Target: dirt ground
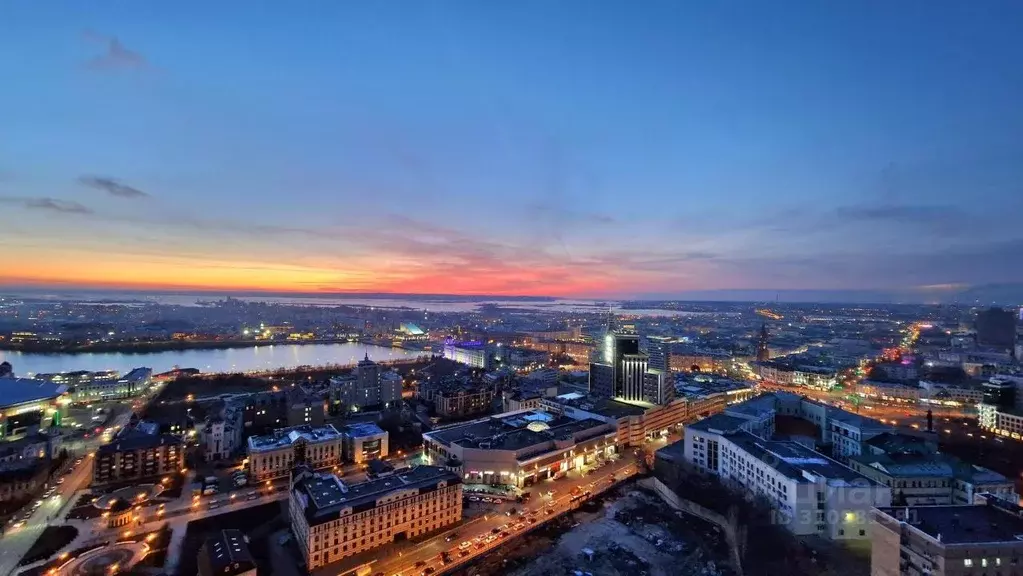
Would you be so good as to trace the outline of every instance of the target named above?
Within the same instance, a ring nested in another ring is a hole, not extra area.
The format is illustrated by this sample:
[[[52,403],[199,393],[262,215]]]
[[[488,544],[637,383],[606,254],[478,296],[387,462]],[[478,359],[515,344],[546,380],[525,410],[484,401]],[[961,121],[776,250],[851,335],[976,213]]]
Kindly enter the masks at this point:
[[[630,486],[603,500],[595,502],[568,515],[555,525],[511,542],[474,565],[457,573],[466,576],[549,576],[554,575],[607,576],[729,576],[733,573],[727,563],[727,547],[724,537],[710,524],[689,516],[679,517],[655,495],[645,490]]]

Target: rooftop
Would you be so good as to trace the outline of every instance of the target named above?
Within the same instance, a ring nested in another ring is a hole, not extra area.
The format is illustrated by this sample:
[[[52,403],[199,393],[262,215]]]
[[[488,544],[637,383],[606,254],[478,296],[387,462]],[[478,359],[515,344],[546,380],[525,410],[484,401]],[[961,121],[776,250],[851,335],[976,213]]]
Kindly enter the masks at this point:
[[[210,575],[229,576],[250,570],[256,566],[241,529],[222,530],[217,536],[207,540],[201,551],[200,562],[200,575],[205,576]]]
[[[433,440],[449,446],[453,444],[470,448],[517,451],[535,445],[544,444],[555,438],[569,437],[585,430],[608,426],[605,422],[591,418],[577,419],[566,416],[559,416],[537,410],[527,410],[475,421],[430,432],[423,435]]]
[[[128,451],[153,448],[166,445],[170,446],[172,445],[176,446],[182,444],[182,439],[178,436],[167,434],[150,434],[140,430],[132,430],[126,429],[109,443],[101,446],[97,449],[97,454]]]
[[[985,505],[922,506],[903,508],[880,508],[879,511],[896,520],[904,521],[908,520],[909,525],[935,539],[939,539],[944,544],[976,544],[1002,542],[1020,543],[1020,538],[1023,534],[1023,519],[1006,506],[989,503]]]
[[[877,483],[847,467],[808,448],[793,442],[772,441],[764,440],[752,434],[743,431],[727,435],[727,439],[785,476],[802,483],[812,482],[812,477],[818,476],[826,479],[829,485],[846,485],[854,483],[864,485],[873,485]]]
[[[308,425],[303,425],[277,430],[271,434],[260,436],[251,436],[248,440],[248,446],[250,450],[259,451],[273,450],[289,446],[300,439],[310,443],[332,440],[340,438],[340,434],[334,426],[329,424],[324,426],[316,427]]]
[[[618,419],[626,417],[643,415],[650,407],[613,399],[597,398],[576,393],[571,393],[552,398],[554,402],[610,418]]]
[[[306,519],[311,526],[336,519],[345,508],[352,508],[352,513],[358,513],[375,508],[379,499],[397,490],[414,490],[416,495],[437,489],[442,482],[451,485],[461,483],[459,476],[441,467],[429,466],[415,466],[395,471],[392,475],[356,484],[348,485],[336,476],[331,474],[311,474],[297,482],[294,489],[300,495]]]
[[[67,391],[68,387],[45,380],[11,377],[2,377],[0,381],[0,408],[55,399]]]
[[[703,419],[691,424],[685,427],[699,431],[724,434],[741,430],[742,425],[747,424],[749,420],[742,418],[728,415],[723,413],[719,413]]]
[[[354,423],[345,426],[347,436],[358,438],[376,436],[386,434],[377,424],[370,422],[364,422],[362,423]]]

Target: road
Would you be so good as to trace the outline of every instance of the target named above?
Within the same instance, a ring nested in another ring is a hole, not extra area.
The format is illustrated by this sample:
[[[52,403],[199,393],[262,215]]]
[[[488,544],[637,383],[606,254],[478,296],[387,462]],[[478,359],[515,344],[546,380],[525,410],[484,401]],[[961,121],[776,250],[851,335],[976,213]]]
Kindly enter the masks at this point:
[[[83,462],[73,468],[70,475],[65,476],[64,482],[58,485],[56,494],[44,502],[20,528],[9,528],[0,541],[0,575],[6,576],[14,571],[18,563],[52,519],[56,525],[77,497],[76,493],[90,484],[92,473],[92,459],[89,454],[103,443],[103,439],[95,436],[82,441],[83,449],[81,453],[85,455]],[[131,411],[126,411],[107,424],[108,429],[126,425],[131,417]]]
[[[488,553],[508,540],[579,506],[585,500],[579,499],[573,501],[572,490],[577,487],[583,492],[590,490],[594,495],[610,487],[612,476],[616,481],[635,475],[638,471],[638,466],[631,452],[616,461],[583,476],[573,472],[567,477],[554,481],[546,481],[530,487],[532,498],[524,504],[508,503],[496,505],[493,512],[438,534],[425,541],[413,543],[397,553],[388,553],[387,548],[377,549],[381,558],[372,562],[370,574],[382,573],[388,576],[418,576],[431,567],[437,574],[470,561],[480,555]],[[338,565],[331,565],[313,573],[318,575],[338,574]],[[447,566],[442,563],[441,552],[447,552],[452,560]],[[506,515],[513,508],[518,508],[522,515],[514,517]],[[507,536],[491,534],[496,529],[500,533],[503,526]],[[543,496],[549,489],[554,491],[552,497]],[[451,534],[457,535],[451,542],[445,540]],[[460,551],[468,552],[465,556],[459,557]]]

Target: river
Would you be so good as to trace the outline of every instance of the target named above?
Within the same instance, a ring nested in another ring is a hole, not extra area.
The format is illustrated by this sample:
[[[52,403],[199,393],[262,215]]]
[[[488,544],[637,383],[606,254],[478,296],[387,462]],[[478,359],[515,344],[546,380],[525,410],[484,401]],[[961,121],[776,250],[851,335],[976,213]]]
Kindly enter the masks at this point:
[[[28,376],[34,374],[85,370],[89,371],[116,370],[123,373],[135,367],[150,367],[156,373],[170,370],[176,366],[182,368],[197,368],[204,373],[237,372],[335,364],[352,364],[363,358],[366,353],[374,361],[398,360],[430,354],[425,352],[355,343],[332,344],[288,344],[205,350],[184,350],[138,353],[118,353],[44,354],[0,351],[0,360],[12,363],[16,376]]]

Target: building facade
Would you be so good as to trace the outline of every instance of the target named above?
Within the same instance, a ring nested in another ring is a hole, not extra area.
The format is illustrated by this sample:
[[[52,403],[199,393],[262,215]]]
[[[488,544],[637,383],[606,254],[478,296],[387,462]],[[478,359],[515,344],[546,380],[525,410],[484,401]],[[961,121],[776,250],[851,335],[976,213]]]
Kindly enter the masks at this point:
[[[1023,555],[1023,541],[1018,536],[1023,533],[1023,512],[1014,504],[991,497],[980,498],[981,503],[973,505],[894,507],[881,507],[871,512],[871,576],[928,575],[932,576],[987,575],[1015,575],[1021,573],[1020,559]]]
[[[287,476],[290,470],[298,463],[304,463],[315,470],[332,468],[342,464],[343,440],[341,433],[331,425],[316,427],[303,425],[278,430],[267,436],[250,436],[248,440],[249,478],[259,481]]]
[[[310,571],[398,540],[410,539],[435,532],[462,519],[462,486],[458,476],[441,467],[418,466],[396,471],[388,476],[357,484],[347,484],[335,475],[315,474],[307,470],[299,471],[293,475],[289,501],[289,512],[293,534]]]
[[[360,423],[347,426],[342,432],[343,442],[343,457],[347,462],[362,463],[370,460],[386,458],[389,453],[389,434],[374,423]]]
[[[151,434],[126,428],[109,443],[97,449],[93,469],[93,486],[118,482],[147,479],[178,472],[182,469],[184,444],[180,437],[168,434]]]

